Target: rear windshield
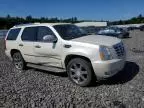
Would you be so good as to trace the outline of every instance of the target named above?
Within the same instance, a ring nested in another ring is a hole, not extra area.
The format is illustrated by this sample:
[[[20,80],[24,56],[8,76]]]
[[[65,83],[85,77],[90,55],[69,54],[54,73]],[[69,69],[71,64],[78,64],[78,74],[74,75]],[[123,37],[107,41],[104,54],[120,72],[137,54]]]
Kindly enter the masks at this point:
[[[8,34],[7,39],[8,40],[16,40],[17,37],[21,29],[19,28],[15,29],[11,29]]]

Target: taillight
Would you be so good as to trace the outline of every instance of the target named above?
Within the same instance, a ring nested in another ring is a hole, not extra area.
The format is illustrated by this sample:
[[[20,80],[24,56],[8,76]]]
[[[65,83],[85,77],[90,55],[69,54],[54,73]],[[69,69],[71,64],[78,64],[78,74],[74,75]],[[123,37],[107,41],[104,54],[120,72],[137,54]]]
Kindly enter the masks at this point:
[[[4,44],[4,48],[6,51],[6,37],[8,36],[5,36]]]

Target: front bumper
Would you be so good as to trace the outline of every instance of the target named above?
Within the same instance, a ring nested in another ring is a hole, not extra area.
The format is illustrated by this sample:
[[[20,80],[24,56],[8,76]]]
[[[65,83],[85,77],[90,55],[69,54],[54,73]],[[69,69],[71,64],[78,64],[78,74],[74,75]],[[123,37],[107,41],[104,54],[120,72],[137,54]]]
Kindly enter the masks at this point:
[[[95,75],[96,75],[98,79],[102,79],[110,77],[114,75],[123,69],[125,65],[125,59],[113,59],[115,60],[101,61],[96,61],[92,62],[93,69],[95,73]]]

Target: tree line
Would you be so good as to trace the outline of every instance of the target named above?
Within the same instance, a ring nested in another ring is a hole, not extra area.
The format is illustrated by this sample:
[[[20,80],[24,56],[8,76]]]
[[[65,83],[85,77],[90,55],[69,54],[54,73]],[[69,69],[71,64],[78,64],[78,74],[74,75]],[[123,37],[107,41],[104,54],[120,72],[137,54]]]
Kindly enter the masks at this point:
[[[33,23],[37,22],[44,23],[56,23],[60,22],[64,23],[62,22],[67,23],[78,23],[79,21],[78,22],[77,17],[74,17],[66,19],[60,19],[56,17],[57,18],[50,18],[44,17],[38,18],[34,18],[30,15],[24,18],[22,17],[12,17],[9,15],[5,16],[7,17],[0,17],[0,29],[8,29],[14,26],[15,25],[22,24]]]
[[[45,23],[55,23],[59,22],[70,23],[75,23],[87,21],[90,21],[91,22],[96,20],[78,20],[77,17],[74,17],[66,19],[62,19],[55,17],[57,18],[50,18],[44,17],[38,18],[34,18],[30,15],[24,18],[22,17],[12,17],[9,15],[5,16],[7,17],[0,17],[0,29],[8,29],[14,26],[15,25],[21,24],[32,23],[36,22]],[[129,24],[133,24],[144,23],[144,18],[141,14],[137,16],[127,20],[111,21],[107,21],[109,25],[118,25]]]
[[[122,20],[110,22],[110,25],[118,25],[131,24],[137,24],[144,23],[144,15],[143,17],[141,13],[140,15],[139,15],[136,17],[134,17],[130,19],[126,20]]]

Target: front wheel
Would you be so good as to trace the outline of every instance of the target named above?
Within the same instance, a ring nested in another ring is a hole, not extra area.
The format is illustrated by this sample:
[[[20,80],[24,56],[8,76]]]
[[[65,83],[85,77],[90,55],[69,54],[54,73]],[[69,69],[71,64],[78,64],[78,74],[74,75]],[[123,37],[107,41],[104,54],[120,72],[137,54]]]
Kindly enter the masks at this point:
[[[68,63],[67,68],[67,72],[70,79],[70,80],[80,86],[86,86],[90,85],[90,84],[92,81],[93,73],[91,65],[89,62],[83,59],[79,58],[74,58],[76,59],[73,59]]]
[[[26,67],[25,61],[24,60],[20,52],[15,52],[17,53],[14,53],[12,57],[13,59],[14,67],[15,65],[16,69],[20,70],[24,70]]]

